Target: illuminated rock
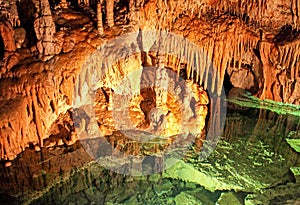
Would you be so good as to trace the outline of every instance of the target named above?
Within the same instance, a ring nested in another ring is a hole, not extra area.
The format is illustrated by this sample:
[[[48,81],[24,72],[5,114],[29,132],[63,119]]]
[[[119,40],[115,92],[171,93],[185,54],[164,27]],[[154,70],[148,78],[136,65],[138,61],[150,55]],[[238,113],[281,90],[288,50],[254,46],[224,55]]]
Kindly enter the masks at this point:
[[[43,139],[50,137],[49,130],[51,125],[61,113],[65,113],[74,99],[83,105],[88,99],[81,99],[79,94],[73,99],[73,89],[78,76],[82,77],[76,86],[80,87],[85,93],[87,85],[96,79],[90,79],[95,68],[82,68],[85,62],[96,49],[101,47],[106,41],[124,33],[146,29],[169,31],[185,38],[195,43],[195,47],[189,47],[184,41],[175,41],[173,37],[165,39],[169,46],[166,51],[179,47],[176,59],[170,55],[159,55],[150,51],[155,38],[148,36],[141,37],[147,40],[140,45],[144,50],[146,59],[143,64],[165,68],[169,65],[176,72],[185,71],[187,79],[193,79],[202,86],[204,91],[216,91],[219,95],[222,91],[225,74],[229,69],[239,71],[231,77],[232,84],[238,87],[249,88],[254,83],[258,93],[254,93],[258,98],[300,104],[299,57],[299,41],[297,28],[299,28],[299,1],[256,1],[244,0],[240,1],[228,0],[222,1],[218,0],[214,1],[201,0],[181,1],[172,0],[167,2],[162,0],[140,1],[129,1],[130,25],[119,25],[115,17],[121,14],[113,12],[117,5],[112,1],[106,1],[106,18],[108,26],[115,26],[108,30],[104,22],[98,21],[98,32],[88,16],[71,11],[52,11],[48,1],[29,0],[28,4],[24,1],[10,1],[2,0],[1,5],[1,16],[6,20],[1,23],[1,33],[3,44],[3,62],[1,62],[1,80],[0,84],[1,108],[1,159],[13,159],[32,143],[43,147]],[[104,84],[109,88],[116,88],[116,82],[135,68],[141,68],[142,57],[136,55],[130,64],[120,61],[120,65],[115,65]],[[177,132],[170,124],[178,124],[178,117],[175,112],[168,113],[164,102],[169,95],[157,89],[156,96],[160,98],[157,102],[161,107],[168,132],[173,134]],[[208,110],[202,105],[206,98],[204,93],[202,98],[196,101],[194,110],[186,110],[188,120],[193,120],[195,113],[204,117]],[[145,114],[133,106],[131,112],[132,119],[137,118],[133,124],[146,125]],[[243,69],[253,61],[257,64],[251,68],[251,74],[247,75],[247,87],[240,79],[248,72]],[[158,69],[156,74],[162,86],[173,83],[167,81],[165,73]],[[22,20],[24,25],[20,25],[18,6],[23,7],[26,14]],[[101,1],[98,5],[98,20],[102,20]],[[116,70],[123,66],[127,66],[128,72],[122,73]],[[134,103],[140,103],[142,96],[138,95],[133,99]],[[19,26],[23,26],[26,31],[27,41],[22,30]],[[91,1],[83,1],[86,6],[92,5]],[[193,65],[198,65],[196,72],[192,72]],[[158,56],[163,61],[153,62]],[[38,61],[36,51],[41,55]],[[102,38],[98,37],[98,33],[103,34]],[[100,125],[101,129],[105,129],[105,125]],[[105,133],[111,133],[111,127]],[[108,118],[106,124],[112,123]],[[184,106],[188,107],[188,99]],[[112,102],[108,108],[112,110]],[[198,54],[199,49],[204,55]],[[138,33],[134,40],[140,37]],[[177,88],[178,93],[182,92]]]

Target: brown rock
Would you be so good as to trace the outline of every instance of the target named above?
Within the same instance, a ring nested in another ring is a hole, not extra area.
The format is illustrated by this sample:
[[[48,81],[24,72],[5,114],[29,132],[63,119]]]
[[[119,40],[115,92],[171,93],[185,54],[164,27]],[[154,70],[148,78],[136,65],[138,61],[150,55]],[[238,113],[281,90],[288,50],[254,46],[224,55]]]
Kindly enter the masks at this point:
[[[35,145],[34,148],[35,151],[37,152],[41,151],[41,148],[37,145]]]
[[[249,70],[247,69],[243,69],[243,68],[236,71],[234,71],[230,76],[230,81],[233,86],[237,88],[243,88],[241,89],[251,90],[255,85],[255,81],[253,73]]]
[[[48,55],[52,55],[55,54],[55,50],[54,35],[56,31],[55,25],[53,19],[48,0],[36,1],[38,0],[33,0],[36,10],[34,24],[34,29],[38,42],[37,47],[40,54]]]
[[[7,70],[10,70],[13,66],[17,65],[20,61],[20,54],[16,53],[11,53],[13,54],[10,54],[7,58],[6,66],[5,66]]]
[[[131,2],[130,9],[134,11],[130,19],[137,22],[134,28],[130,25],[115,29],[121,32],[103,31],[109,38],[101,38],[97,36],[90,37],[92,28],[91,24],[87,25],[89,18],[81,14],[62,14],[61,26],[71,25],[57,35],[48,0],[32,0],[35,7],[34,22],[34,29],[37,39],[37,44],[31,50],[34,54],[38,51],[41,55],[46,55],[45,62],[38,61],[33,63],[27,58],[26,63],[15,66],[19,61],[18,55],[5,54],[8,60],[2,63],[0,86],[0,123],[1,143],[0,158],[5,159],[13,159],[31,143],[43,146],[44,139],[49,137],[49,129],[60,113],[66,112],[73,99],[74,84],[80,69],[92,53],[107,40],[123,32],[145,29],[167,30],[185,37],[197,45],[208,59],[213,61],[214,68],[217,72],[213,76],[211,87],[219,92],[222,88],[225,72],[230,67],[234,67],[234,72],[230,73],[231,81],[234,86],[250,89],[258,75],[261,85],[260,90],[262,99],[270,99],[287,102],[300,103],[299,98],[299,41],[296,32],[294,37],[283,42],[272,40],[283,25],[290,24],[292,29],[298,26],[298,6],[295,7],[295,1],[257,1],[215,0],[207,1],[200,5],[199,1],[155,0]],[[22,45],[24,33],[17,29],[14,35],[13,24],[8,20],[0,22],[0,30],[4,45],[6,51],[14,51]],[[107,1],[107,19],[109,27],[114,25],[113,2]],[[197,61],[203,69],[201,79],[206,88],[210,86],[205,76],[210,64],[204,61]],[[260,61],[254,70],[249,71],[241,64],[250,64],[254,58],[247,55],[255,57]],[[73,144],[76,138],[74,131],[68,144]],[[254,19],[258,29],[252,27]],[[191,71],[187,70],[187,75],[191,76]],[[208,10],[210,14],[208,19],[206,14]],[[245,20],[241,16],[250,16]],[[239,4],[246,5],[240,9]],[[235,12],[235,16],[227,14]],[[206,102],[206,98],[198,104]],[[175,43],[174,47],[182,46]]]
[[[9,162],[5,162],[5,167],[9,167],[12,166],[12,162],[8,161]]]
[[[60,7],[64,9],[68,9],[68,2],[65,0],[61,0],[61,2],[59,4]]]
[[[70,52],[75,47],[75,43],[71,38],[67,37],[66,37],[64,42],[63,45],[63,52],[66,53]]]
[[[1,23],[0,21],[0,32],[4,45],[4,50],[7,51],[15,51],[16,49],[16,47],[14,37],[14,31],[12,26],[10,22],[6,21],[2,21]]]
[[[59,139],[57,143],[57,146],[61,146],[65,144],[64,143],[62,139]]]
[[[17,27],[15,26],[20,26],[20,22],[19,17],[17,5],[15,0],[2,0],[0,10],[1,16],[5,16],[8,19],[12,26]]]
[[[106,0],[106,8],[107,18],[107,22],[109,27],[113,27],[114,25],[114,0]]]
[[[19,28],[15,29],[15,38],[16,46],[17,48],[21,48],[23,46],[26,39],[26,30],[23,28]]]
[[[70,146],[74,144],[75,144],[78,139],[78,137],[76,132],[72,132],[69,137],[69,140],[65,143],[69,146]]]

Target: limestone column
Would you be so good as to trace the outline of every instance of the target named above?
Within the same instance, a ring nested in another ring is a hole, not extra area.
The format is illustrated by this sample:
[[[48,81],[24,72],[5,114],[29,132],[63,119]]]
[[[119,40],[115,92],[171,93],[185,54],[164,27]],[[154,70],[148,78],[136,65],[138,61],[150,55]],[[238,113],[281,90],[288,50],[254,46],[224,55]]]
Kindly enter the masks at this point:
[[[103,24],[102,13],[102,4],[103,0],[98,0],[97,3],[97,29],[99,34],[102,35],[104,32]]]
[[[168,74],[165,68],[165,62],[164,43],[164,36],[161,36],[159,50],[157,54],[157,64],[155,74],[155,80],[156,102],[157,106],[161,107],[165,107],[166,103],[167,103],[168,87],[169,81]]]
[[[107,22],[109,27],[113,27],[114,25],[114,0],[106,0],[106,8],[107,18]]]
[[[278,53],[274,45],[270,43],[266,42],[260,42],[259,47],[261,59],[263,65],[264,85],[262,93],[260,98],[262,99],[266,99],[275,100],[274,95],[274,90],[276,83],[276,70],[275,66],[276,62],[274,62],[278,54]]]
[[[158,58],[158,62],[155,73],[156,77],[155,79],[155,83],[156,89],[155,87],[156,95],[156,104],[159,106],[163,106],[167,103],[168,85],[169,84],[168,73],[167,73],[164,65],[165,59],[165,57],[163,53],[159,53],[157,57]]]
[[[17,7],[16,2],[17,1],[13,0],[12,2],[11,0],[10,6],[11,4],[9,19],[10,20],[13,27],[21,26],[20,25],[20,21]]]
[[[132,21],[134,16],[135,8],[135,1],[133,0],[129,0],[129,13],[128,11],[129,15],[129,20]]]
[[[48,0],[34,0],[32,1],[34,4],[36,9],[36,13],[34,15],[35,18],[34,23],[34,30],[36,34],[37,42],[37,46],[38,50],[41,55],[51,55],[55,54],[54,34],[55,34],[56,30]]]
[[[16,51],[16,48],[14,36],[14,30],[10,22],[8,21],[3,21],[1,22],[0,23],[0,34],[2,38],[4,45],[4,50],[7,51]]]

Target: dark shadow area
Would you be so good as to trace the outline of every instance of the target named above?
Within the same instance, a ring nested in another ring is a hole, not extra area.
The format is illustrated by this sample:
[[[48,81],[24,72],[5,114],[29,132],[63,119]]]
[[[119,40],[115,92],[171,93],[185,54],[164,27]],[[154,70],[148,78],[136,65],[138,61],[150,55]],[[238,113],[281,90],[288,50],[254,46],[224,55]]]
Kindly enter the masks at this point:
[[[274,43],[278,45],[284,45],[286,43],[291,42],[295,40],[300,37],[300,32],[293,28],[291,25],[287,24],[288,25],[283,26],[278,33],[274,38]]]
[[[19,16],[21,23],[21,27],[23,27],[26,31],[26,36],[28,40],[26,46],[29,47],[30,47],[36,44],[37,42],[36,35],[34,29],[34,15],[36,12],[35,7],[32,1],[30,0],[22,0],[24,1],[17,2],[17,5]]]
[[[233,87],[232,83],[230,81],[230,77],[228,73],[226,72],[225,71],[224,83],[223,81],[223,86],[225,90],[226,96]]]
[[[4,56],[4,44],[1,34],[0,36],[0,60],[2,60]]]

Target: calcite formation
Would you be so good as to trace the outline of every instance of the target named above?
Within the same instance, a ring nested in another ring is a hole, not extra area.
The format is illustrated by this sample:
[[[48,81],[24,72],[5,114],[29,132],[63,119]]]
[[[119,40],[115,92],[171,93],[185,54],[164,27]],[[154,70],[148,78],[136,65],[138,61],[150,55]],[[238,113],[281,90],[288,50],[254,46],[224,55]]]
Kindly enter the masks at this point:
[[[17,27],[15,26],[20,26],[20,21],[18,11],[17,5],[17,1],[2,0],[0,3],[0,13],[2,17],[4,17],[9,20],[12,26]]]
[[[34,21],[34,30],[36,35],[37,41],[37,48],[39,52],[39,53],[43,54],[47,56],[48,55],[58,54],[60,51],[60,49],[56,49],[56,47],[54,43],[54,35],[56,31],[55,25],[53,19],[49,3],[47,0],[42,1],[38,0],[37,1],[33,1],[35,8],[36,13],[34,13],[35,20]]]
[[[91,55],[107,41],[125,33],[136,32],[148,30],[159,30],[176,34],[193,42],[196,48],[200,50],[203,56],[198,56],[196,50],[183,44],[171,40],[170,48],[177,48],[186,49],[187,59],[182,59],[184,55],[178,54],[180,61],[174,64],[174,68],[180,70],[180,65],[184,64],[186,78],[195,82],[206,91],[215,92],[220,96],[224,85],[228,84],[249,90],[254,95],[260,98],[296,104],[300,104],[299,51],[300,0],[294,0],[257,0],[199,0],[171,0],[167,1],[161,0],[130,0],[125,2],[109,0],[105,1],[69,1],[68,6],[65,1],[57,2],[45,0],[28,0],[10,1],[0,0],[1,23],[0,21],[1,48],[0,97],[1,108],[0,115],[1,122],[0,133],[0,159],[12,160],[27,147],[31,144],[43,147],[45,139],[51,136],[50,127],[57,119],[60,114],[66,113],[78,96],[74,96],[73,89],[77,84],[80,89],[89,79],[90,73],[84,73],[83,67]],[[165,68],[168,56],[158,53],[154,55],[158,60],[156,68]],[[170,83],[165,81],[163,69],[156,69],[157,80],[161,85]],[[157,99],[166,99],[166,95],[155,89]],[[113,70],[111,76],[117,77],[118,71]],[[197,65],[197,70],[193,72],[193,65]],[[70,131],[69,135],[76,136],[74,132]]]

